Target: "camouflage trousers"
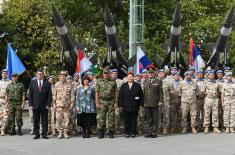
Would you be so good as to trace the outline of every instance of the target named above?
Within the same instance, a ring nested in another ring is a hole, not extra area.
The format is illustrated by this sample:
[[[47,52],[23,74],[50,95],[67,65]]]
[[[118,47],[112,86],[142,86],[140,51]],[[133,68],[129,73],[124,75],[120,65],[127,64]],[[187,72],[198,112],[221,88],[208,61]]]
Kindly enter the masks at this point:
[[[48,110],[48,131],[53,131],[56,127],[56,113],[53,108],[52,106],[50,110]]]
[[[17,126],[17,127],[21,128],[23,124],[22,113],[21,105],[20,102],[13,101],[9,101],[9,126],[11,128],[15,128],[15,121]]]
[[[177,100],[172,100],[171,102],[170,111],[171,129],[174,130],[181,128],[181,123],[180,125],[181,121],[181,111],[180,104],[180,100],[179,100],[175,99]]]
[[[33,122],[34,122],[33,119],[33,110],[29,108],[29,115],[30,125],[31,131],[34,131],[34,127]],[[48,115],[48,117],[49,117],[49,116]]]
[[[170,102],[164,102],[163,109],[162,107],[163,117],[163,125],[162,123],[163,127],[164,128],[169,129],[170,123]]]
[[[224,117],[223,119],[224,114],[224,110],[222,106],[222,102],[220,97],[218,101],[219,107],[219,125],[222,130],[224,127]]]
[[[231,127],[235,127],[235,100],[232,98],[230,98],[226,99],[225,97],[224,102],[224,117],[223,115],[224,119],[224,125],[226,128]]]
[[[204,107],[204,113],[205,111],[204,117],[204,121],[203,126],[205,127],[209,127],[210,125],[210,117],[212,114],[212,127],[219,127],[219,113],[218,113],[219,111],[218,98],[211,98],[207,97],[205,98]]]
[[[198,96],[197,101],[197,115],[198,129],[203,129],[204,115],[204,98],[199,98]]]
[[[121,111],[117,108],[115,108],[115,128],[116,132],[120,132],[121,126],[123,122],[123,121],[122,118],[123,120],[122,115],[122,111]]]
[[[197,112],[197,108],[196,101],[194,102],[181,102],[181,111],[182,115],[181,124],[183,128],[188,128],[188,124],[187,117],[188,119],[188,114],[190,114],[191,126],[192,127],[196,127],[197,125],[197,118],[196,120]]]
[[[69,129],[69,125],[70,121],[69,123],[70,117],[70,110],[69,108],[57,107],[56,108],[56,129],[59,131],[63,131],[63,130],[67,132]]]
[[[144,128],[145,116],[145,109],[142,107],[141,107],[138,114],[137,123],[137,128],[139,132],[139,133],[143,133],[144,132]]]
[[[0,104],[1,106],[0,111],[1,115],[0,118],[1,116],[0,121],[0,126],[1,130],[2,130],[6,131],[8,126],[9,118],[9,114],[8,107],[2,103],[4,103],[4,100],[2,99],[0,99]]]
[[[69,131],[77,131],[77,112],[75,107],[74,109],[70,110],[70,118]]]
[[[162,107],[158,107],[158,131],[161,131],[163,127],[163,108]]]
[[[106,125],[106,118],[107,120],[107,126],[106,128],[111,131],[114,131],[115,129],[115,111],[114,104],[109,102],[104,102],[102,103],[101,101],[99,109],[97,111],[97,129],[100,130],[104,130]]]

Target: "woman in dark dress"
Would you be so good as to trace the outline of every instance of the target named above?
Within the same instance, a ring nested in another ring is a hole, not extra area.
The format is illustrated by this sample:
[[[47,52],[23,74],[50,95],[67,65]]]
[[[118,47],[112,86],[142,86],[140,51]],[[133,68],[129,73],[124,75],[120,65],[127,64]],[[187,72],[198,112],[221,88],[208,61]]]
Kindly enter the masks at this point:
[[[123,83],[119,91],[118,105],[122,108],[124,116],[124,120],[125,134],[127,138],[131,136],[132,137],[136,137],[136,129],[138,113],[140,106],[143,106],[143,92],[140,84],[134,81],[134,75],[131,73],[129,73],[127,77],[128,82]]]
[[[90,85],[90,81],[89,77],[84,77],[82,80],[82,86],[77,89],[76,94],[76,104],[78,115],[77,120],[82,128],[83,132],[83,138],[90,138],[90,132],[91,128],[94,124],[94,120],[96,119],[95,102],[95,92],[94,88]]]

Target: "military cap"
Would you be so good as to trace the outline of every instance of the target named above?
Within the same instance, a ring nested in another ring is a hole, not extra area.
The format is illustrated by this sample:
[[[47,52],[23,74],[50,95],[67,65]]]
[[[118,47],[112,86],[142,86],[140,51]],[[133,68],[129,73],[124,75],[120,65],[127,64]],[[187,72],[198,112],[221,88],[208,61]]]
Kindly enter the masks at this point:
[[[189,68],[189,71],[195,71],[195,66],[194,68],[193,66]]]
[[[111,73],[118,72],[118,70],[117,69],[113,69],[112,68]]]
[[[217,70],[216,74],[221,74],[222,73],[223,75],[223,71],[221,70]]]
[[[88,75],[93,75],[93,72],[89,71],[85,74]]]
[[[103,70],[103,73],[106,74],[110,73],[110,71],[109,67],[105,67]]]
[[[72,80],[72,76],[68,75],[70,76],[67,76],[66,80]]]
[[[203,74],[204,73],[203,70],[199,70],[198,69],[197,74]]]
[[[133,71],[133,67],[129,67],[128,70],[128,72]]]
[[[162,69],[160,69],[159,72],[164,72],[164,73],[166,72]]]
[[[147,70],[145,69],[143,69],[142,73],[147,73]]]
[[[226,66],[225,68],[224,66],[224,71],[230,71],[232,69],[228,66]]]
[[[232,76],[232,72],[227,72],[226,71],[225,76],[229,77],[227,76]]]
[[[62,71],[61,70],[60,75],[68,75],[67,71]]]
[[[79,73],[74,73],[73,77],[78,76],[79,76]]]
[[[176,73],[175,71],[173,75],[180,75],[180,74],[177,70]]]
[[[18,77],[18,73],[12,73],[12,77]]]
[[[4,69],[0,72],[2,73],[6,72],[7,74],[8,70],[6,69]]]
[[[211,70],[207,73],[210,74],[215,74],[215,71],[213,70]]]
[[[187,70],[184,74],[184,76],[189,75],[190,75],[192,74],[188,71]]]
[[[48,79],[53,79],[54,80],[55,79],[54,76],[49,76]]]
[[[174,70],[178,70],[178,68],[176,67],[171,67],[171,71]]]

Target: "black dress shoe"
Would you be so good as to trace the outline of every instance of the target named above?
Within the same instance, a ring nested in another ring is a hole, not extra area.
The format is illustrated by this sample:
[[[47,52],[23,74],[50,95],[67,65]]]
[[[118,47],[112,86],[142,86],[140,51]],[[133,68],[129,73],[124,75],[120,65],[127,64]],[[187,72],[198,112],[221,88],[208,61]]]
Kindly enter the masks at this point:
[[[47,135],[42,135],[43,140],[44,139],[48,139]]]
[[[33,139],[40,139],[40,135],[35,135]]]
[[[152,134],[147,134],[143,137],[148,138],[152,137]]]
[[[12,128],[10,132],[11,137],[12,135],[16,135],[16,133],[15,128]]]
[[[17,131],[17,135],[22,136],[22,133],[21,128],[18,128]]]
[[[128,138],[130,137],[130,134],[126,134],[125,137]]]
[[[151,137],[152,138],[157,138],[157,135],[156,134],[152,134]]]
[[[134,138],[136,137],[136,134],[132,134],[131,137]]]
[[[109,131],[109,138],[114,138],[114,132],[113,131]]]

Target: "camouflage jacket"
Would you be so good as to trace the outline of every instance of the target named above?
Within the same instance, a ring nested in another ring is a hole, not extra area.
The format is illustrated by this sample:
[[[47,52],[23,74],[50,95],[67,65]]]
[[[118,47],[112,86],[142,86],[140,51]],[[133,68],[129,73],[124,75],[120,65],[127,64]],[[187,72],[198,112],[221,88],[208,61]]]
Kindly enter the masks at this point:
[[[7,86],[12,82],[9,80],[0,80],[0,99],[4,99]]]
[[[196,96],[198,89],[196,82],[193,80],[192,79],[189,83],[187,80],[183,80],[180,84],[181,100],[181,102],[196,102]]]
[[[11,83],[7,86],[6,91],[6,95],[9,101],[19,101],[21,100],[23,95],[27,95],[26,94],[25,88],[23,84],[19,82],[15,83],[16,84],[12,83]]]
[[[107,79],[107,80],[102,78],[98,80],[96,86],[95,91],[99,93],[99,95],[101,102],[110,102],[114,103],[116,99],[117,87],[117,85],[115,81],[111,79]]]

